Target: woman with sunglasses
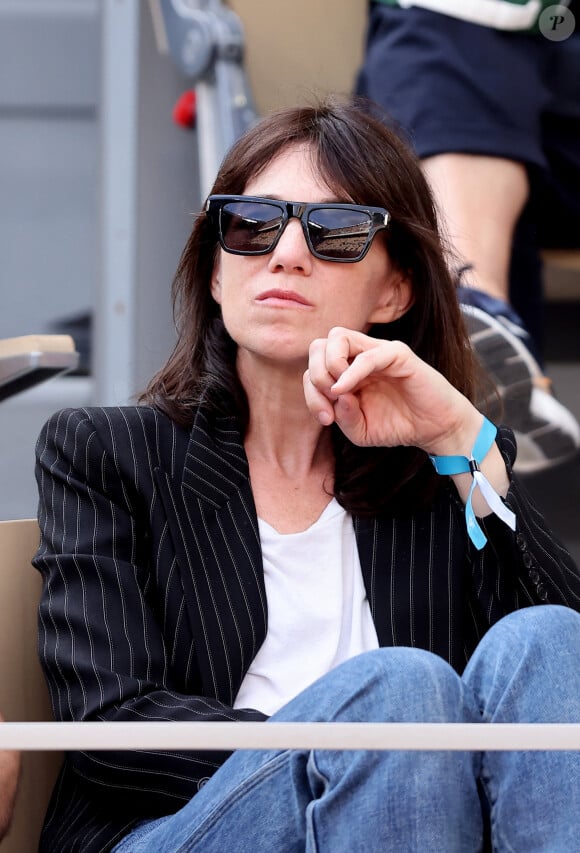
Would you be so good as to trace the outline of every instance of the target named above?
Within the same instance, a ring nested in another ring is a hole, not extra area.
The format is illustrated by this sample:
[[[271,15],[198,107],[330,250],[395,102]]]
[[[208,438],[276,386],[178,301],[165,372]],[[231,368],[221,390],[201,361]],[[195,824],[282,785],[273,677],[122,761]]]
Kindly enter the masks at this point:
[[[580,720],[580,580],[577,569],[511,473],[516,451],[511,431],[494,425],[475,405],[475,371],[454,288],[444,260],[432,199],[417,161],[395,134],[361,106],[335,101],[273,114],[248,132],[228,154],[183,253],[174,283],[179,335],[174,352],[135,407],[59,411],[38,439],[41,541],[35,564],[45,579],[40,611],[40,648],[57,718],[78,720],[567,722]],[[478,850],[489,824],[497,849],[573,849],[580,827],[580,760],[578,753],[334,752],[304,751],[68,753],[50,806],[40,847],[43,851],[227,851]]]

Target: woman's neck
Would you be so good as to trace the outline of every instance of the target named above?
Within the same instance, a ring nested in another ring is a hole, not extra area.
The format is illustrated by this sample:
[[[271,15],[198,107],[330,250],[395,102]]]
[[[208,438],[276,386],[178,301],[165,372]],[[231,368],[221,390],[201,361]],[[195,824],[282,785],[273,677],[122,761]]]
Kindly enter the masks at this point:
[[[248,399],[249,411],[249,422],[245,440],[246,451],[250,460],[259,460],[293,477],[303,476],[322,465],[325,471],[332,470],[333,458],[330,430],[320,426],[310,413],[305,403],[302,381],[302,369],[281,371],[277,366],[271,368],[264,364],[250,370],[240,367],[240,378]]]

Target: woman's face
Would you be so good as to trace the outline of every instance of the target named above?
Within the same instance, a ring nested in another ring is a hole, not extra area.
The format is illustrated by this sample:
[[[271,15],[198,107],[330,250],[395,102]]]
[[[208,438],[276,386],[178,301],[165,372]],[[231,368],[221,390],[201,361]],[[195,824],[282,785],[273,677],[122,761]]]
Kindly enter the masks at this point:
[[[391,265],[383,240],[376,236],[365,258],[358,262],[344,264],[317,259],[309,252],[299,219],[293,218],[288,223],[277,245],[270,254],[259,256],[237,256],[219,250],[212,278],[212,295],[221,306],[225,327],[238,345],[238,359],[243,361],[264,359],[288,366],[295,363],[303,371],[312,339],[326,337],[332,327],[341,326],[365,332],[373,322],[389,322],[402,314],[410,302],[410,286]],[[349,201],[336,195],[314,171],[308,149],[303,146],[284,149],[257,177],[250,180],[244,190],[245,195],[267,196],[289,201],[308,202]]]

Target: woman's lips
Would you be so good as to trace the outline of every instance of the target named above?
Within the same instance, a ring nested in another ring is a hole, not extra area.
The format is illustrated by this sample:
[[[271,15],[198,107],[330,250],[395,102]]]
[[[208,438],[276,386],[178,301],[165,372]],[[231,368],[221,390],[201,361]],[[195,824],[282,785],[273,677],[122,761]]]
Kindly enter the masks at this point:
[[[300,294],[293,291],[278,289],[271,289],[260,294],[257,298],[257,302],[262,302],[267,301],[272,304],[279,303],[290,303],[302,305],[307,307],[311,307],[311,303]]]

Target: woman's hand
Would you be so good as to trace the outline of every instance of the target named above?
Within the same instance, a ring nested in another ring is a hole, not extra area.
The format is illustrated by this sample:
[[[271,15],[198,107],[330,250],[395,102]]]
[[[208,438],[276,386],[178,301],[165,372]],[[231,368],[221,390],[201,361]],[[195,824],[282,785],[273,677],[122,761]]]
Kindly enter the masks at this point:
[[[435,455],[461,454],[469,456],[482,422],[482,414],[437,371],[419,358],[408,346],[400,342],[373,338],[359,332],[337,327],[332,329],[326,339],[317,339],[311,344],[308,369],[304,375],[304,390],[306,402],[313,415],[325,426],[335,422],[352,443],[362,446],[415,446]]]
[[[318,339],[311,344],[308,369],[304,375],[304,392],[307,406],[323,426],[335,422],[350,440],[360,446],[416,446],[433,455],[461,455],[469,458],[483,422],[483,415],[438,372],[419,358],[408,346],[400,342],[372,338],[362,333],[338,327],[332,329],[326,339]],[[495,443],[481,463],[481,470],[497,493],[505,497],[510,484],[504,461]],[[466,501],[470,493],[472,478],[468,472],[452,476],[461,499]],[[475,515],[486,516],[491,509],[477,489],[473,499]]]

